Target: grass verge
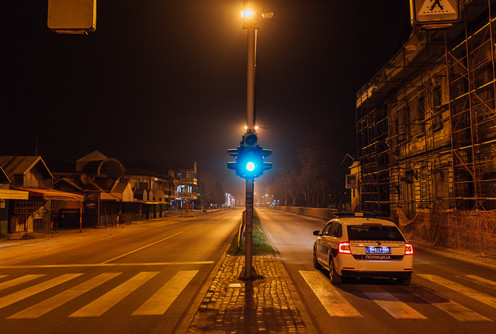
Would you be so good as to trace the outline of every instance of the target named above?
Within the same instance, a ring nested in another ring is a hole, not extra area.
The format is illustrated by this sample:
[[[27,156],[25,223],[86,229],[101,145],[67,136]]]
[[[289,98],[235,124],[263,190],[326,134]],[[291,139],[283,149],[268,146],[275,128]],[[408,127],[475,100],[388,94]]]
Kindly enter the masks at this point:
[[[265,233],[258,217],[254,211],[253,222],[253,235],[252,254],[255,255],[271,254],[275,254],[275,251],[272,246],[266,234]],[[238,246],[238,238],[239,230],[231,242],[230,246],[227,253],[230,255],[245,255],[245,237],[242,238],[239,249]]]

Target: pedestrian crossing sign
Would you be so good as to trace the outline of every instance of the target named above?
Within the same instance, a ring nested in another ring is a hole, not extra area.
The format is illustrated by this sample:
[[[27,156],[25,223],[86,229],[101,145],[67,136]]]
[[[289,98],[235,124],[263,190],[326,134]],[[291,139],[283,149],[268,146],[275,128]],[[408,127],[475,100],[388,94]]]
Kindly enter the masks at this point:
[[[453,23],[459,21],[460,17],[459,4],[459,0],[410,0],[412,22],[419,25],[427,25]]]

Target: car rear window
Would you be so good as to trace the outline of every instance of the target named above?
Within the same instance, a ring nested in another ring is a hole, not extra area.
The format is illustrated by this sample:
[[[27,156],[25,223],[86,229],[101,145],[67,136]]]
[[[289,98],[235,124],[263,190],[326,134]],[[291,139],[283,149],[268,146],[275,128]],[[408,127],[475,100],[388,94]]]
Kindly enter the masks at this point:
[[[403,237],[400,232],[396,226],[369,225],[353,225],[347,227],[348,231],[348,237],[350,241],[355,240],[392,241],[405,241]]]

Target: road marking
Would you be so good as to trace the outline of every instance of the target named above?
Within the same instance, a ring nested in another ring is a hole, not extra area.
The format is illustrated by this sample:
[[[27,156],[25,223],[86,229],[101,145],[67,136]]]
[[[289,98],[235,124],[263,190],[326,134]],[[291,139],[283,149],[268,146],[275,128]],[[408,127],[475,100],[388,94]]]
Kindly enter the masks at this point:
[[[37,318],[74,299],[79,296],[121,274],[122,273],[104,273],[67,290],[30,307],[11,316],[7,319],[36,318]]]
[[[198,272],[198,270],[192,270],[190,271],[180,271],[177,273],[163,286],[142,305],[137,310],[132,313],[132,315],[161,315],[165,313],[170,306]]]
[[[0,275],[0,279],[8,276],[6,275]]]
[[[22,283],[41,277],[46,275],[42,274],[37,274],[35,275],[27,275],[16,278],[2,283],[0,283],[0,290],[6,289],[16,285],[22,284]]]
[[[491,320],[481,315],[480,314],[442,296],[427,288],[414,287],[412,291],[413,294],[426,301],[430,304],[447,313],[454,318],[459,321],[491,321]]]
[[[87,264],[69,264],[47,265],[26,265],[0,266],[0,269],[26,269],[49,268],[69,268],[92,267],[111,267],[134,266],[158,266],[181,265],[201,265],[214,264],[214,261],[192,261],[186,262],[161,262],[139,263],[109,263]]]
[[[144,246],[129,252],[113,258],[103,262],[102,261],[103,265],[121,258],[139,251],[154,245],[162,242],[179,235],[183,233],[184,233],[184,231],[169,236],[164,238],[157,241]]]
[[[38,284],[11,294],[0,298],[0,308],[3,308],[24,299],[46,290],[82,275],[81,273],[74,273],[70,274],[65,274],[44,282]]]
[[[458,283],[448,280],[436,275],[418,274],[418,276],[444,286],[455,291],[480,302],[490,306],[496,309],[496,297],[491,296],[478,291],[474,289],[470,288]]]
[[[322,304],[330,316],[337,317],[363,317],[340,293],[333,285],[318,272],[314,271],[300,271],[300,273]]]
[[[159,273],[160,272],[141,272],[120,285],[72,314],[68,317],[95,317],[101,315],[114,306],[134,291]]]
[[[365,295],[376,303],[387,312],[392,316],[397,319],[428,319],[420,313],[404,302],[400,300],[393,295],[377,287],[367,286],[359,286],[360,289]]]
[[[494,288],[496,288],[496,282],[492,280],[490,280],[474,275],[466,275],[466,278],[468,278],[474,281],[487,287]]]

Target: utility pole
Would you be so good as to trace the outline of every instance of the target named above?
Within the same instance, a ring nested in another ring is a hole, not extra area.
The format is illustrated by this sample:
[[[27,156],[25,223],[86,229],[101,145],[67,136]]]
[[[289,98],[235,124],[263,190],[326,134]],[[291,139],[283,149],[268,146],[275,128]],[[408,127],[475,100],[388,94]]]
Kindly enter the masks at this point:
[[[262,175],[263,171],[271,168],[272,164],[268,162],[264,162],[264,158],[271,154],[271,150],[264,149],[259,145],[257,145],[258,139],[256,132],[255,121],[255,84],[256,50],[257,30],[259,26],[260,17],[264,14],[257,13],[254,6],[249,9],[245,9],[241,14],[243,18],[243,28],[247,30],[247,106],[246,119],[247,129],[238,148],[228,150],[228,154],[236,158],[236,162],[228,162],[228,168],[235,169],[238,176],[245,178],[246,182],[246,210],[245,233],[245,265],[239,277],[242,280],[253,280],[259,278],[252,261],[253,225],[254,179]],[[253,5],[253,1],[245,1],[245,5]],[[272,14],[268,18],[272,18]]]

